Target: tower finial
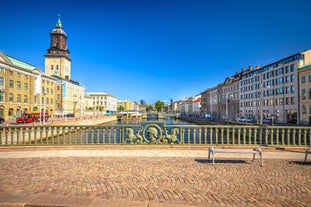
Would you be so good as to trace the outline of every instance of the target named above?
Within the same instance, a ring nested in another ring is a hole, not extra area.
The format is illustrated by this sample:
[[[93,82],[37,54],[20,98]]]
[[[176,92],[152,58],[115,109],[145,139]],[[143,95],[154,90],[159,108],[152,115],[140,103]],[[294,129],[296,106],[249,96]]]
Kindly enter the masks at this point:
[[[58,14],[58,20],[56,26],[57,27],[61,28],[62,26],[62,24],[60,18],[60,14]]]

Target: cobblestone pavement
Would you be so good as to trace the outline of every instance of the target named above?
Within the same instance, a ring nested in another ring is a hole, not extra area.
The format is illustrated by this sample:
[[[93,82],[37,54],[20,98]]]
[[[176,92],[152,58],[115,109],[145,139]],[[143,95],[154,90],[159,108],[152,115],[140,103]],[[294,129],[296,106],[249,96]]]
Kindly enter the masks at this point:
[[[293,206],[311,206],[311,164],[303,162],[304,155],[301,151],[297,156],[286,156],[282,159],[276,157],[272,159],[266,155],[264,161],[264,167],[260,167],[258,158],[253,164],[250,155],[240,158],[236,157],[232,158],[218,156],[213,166],[206,156],[187,156],[187,152],[192,150],[184,150],[185,156],[111,156],[92,156],[92,152],[87,156],[79,156],[79,151],[69,156],[44,156],[44,151],[40,150],[41,156],[26,156],[22,158],[15,153],[8,156],[0,156],[0,206],[21,206],[27,203],[37,203],[47,206],[84,206],[143,206],[147,207],[168,206]],[[62,154],[64,150],[48,150],[51,151]],[[20,151],[26,155],[32,151]],[[0,150],[1,154],[6,150]]]

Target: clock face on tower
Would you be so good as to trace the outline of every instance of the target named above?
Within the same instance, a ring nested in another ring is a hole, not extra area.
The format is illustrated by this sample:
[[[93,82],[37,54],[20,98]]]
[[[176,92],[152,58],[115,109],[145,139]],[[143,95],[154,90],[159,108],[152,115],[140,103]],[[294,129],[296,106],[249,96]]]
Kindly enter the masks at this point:
[[[58,38],[56,37],[54,41],[54,46],[57,46],[58,42]]]

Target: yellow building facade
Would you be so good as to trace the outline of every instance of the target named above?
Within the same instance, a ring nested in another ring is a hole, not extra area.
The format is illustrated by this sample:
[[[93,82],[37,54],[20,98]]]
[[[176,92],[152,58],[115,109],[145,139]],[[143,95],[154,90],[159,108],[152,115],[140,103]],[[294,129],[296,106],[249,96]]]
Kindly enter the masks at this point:
[[[31,112],[40,111],[45,111],[50,114],[54,114],[55,108],[54,101],[55,103],[55,98],[54,93],[56,85],[56,79],[43,73],[42,73],[40,69],[34,66],[6,55],[0,51],[0,116],[6,120],[13,120],[13,121],[24,113]],[[41,94],[35,94],[35,80],[40,73],[41,77],[41,84],[40,88]]]

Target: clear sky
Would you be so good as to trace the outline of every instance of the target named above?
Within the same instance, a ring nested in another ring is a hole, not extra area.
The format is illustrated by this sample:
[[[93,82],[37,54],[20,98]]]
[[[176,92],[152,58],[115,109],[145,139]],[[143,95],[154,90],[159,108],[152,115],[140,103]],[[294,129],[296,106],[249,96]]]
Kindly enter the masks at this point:
[[[133,101],[145,100],[149,103],[153,103],[157,100],[167,101],[171,99],[176,100],[195,95],[224,81],[226,77],[233,75],[238,71],[249,66],[265,65],[298,52],[311,48],[311,0],[108,0],[55,0],[51,1],[19,0],[1,1],[0,50],[8,55],[36,66],[44,71],[44,57],[50,45],[50,34],[56,23],[60,13],[63,28],[68,37],[67,42],[72,62],[72,79],[76,80],[86,87],[88,92],[107,92],[115,96],[119,99],[127,99]]]

